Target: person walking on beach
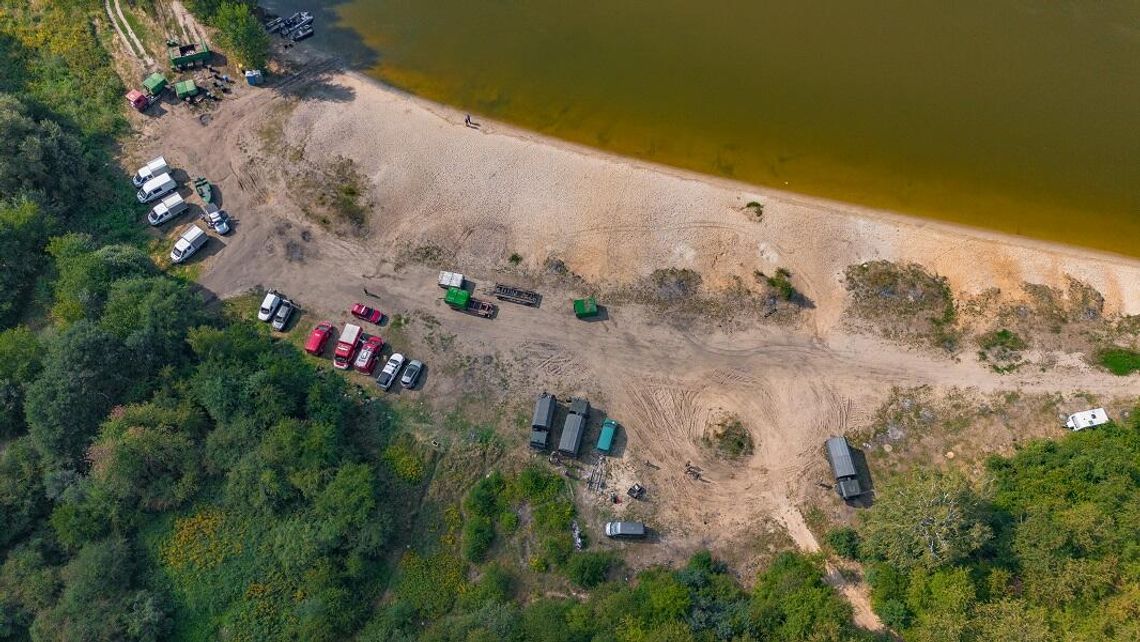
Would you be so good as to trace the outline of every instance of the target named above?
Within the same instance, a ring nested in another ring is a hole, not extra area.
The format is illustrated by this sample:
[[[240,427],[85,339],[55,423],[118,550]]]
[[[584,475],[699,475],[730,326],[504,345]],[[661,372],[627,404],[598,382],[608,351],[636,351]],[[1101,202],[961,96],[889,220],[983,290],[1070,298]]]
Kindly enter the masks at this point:
[[[471,117],[468,113],[465,118],[465,125],[469,127],[471,127],[472,123]]]

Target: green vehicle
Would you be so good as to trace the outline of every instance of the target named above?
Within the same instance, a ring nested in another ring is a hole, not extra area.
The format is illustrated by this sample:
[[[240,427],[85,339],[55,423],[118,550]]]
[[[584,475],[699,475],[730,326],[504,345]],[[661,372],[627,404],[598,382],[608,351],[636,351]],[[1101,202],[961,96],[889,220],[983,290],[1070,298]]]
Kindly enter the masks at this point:
[[[444,298],[445,303],[455,310],[469,314],[485,318],[492,318],[498,309],[493,304],[473,298],[468,290],[456,287],[449,287]]]
[[[590,318],[597,316],[599,312],[597,303],[594,297],[590,297],[582,299],[577,299],[573,301],[574,314],[580,319]]]
[[[612,419],[607,419],[603,422],[597,446],[597,450],[605,454],[610,454],[619,424]]]
[[[205,63],[212,55],[204,40],[196,44],[191,43],[183,44],[173,41],[168,41],[168,55],[171,66],[174,70],[180,70]]]

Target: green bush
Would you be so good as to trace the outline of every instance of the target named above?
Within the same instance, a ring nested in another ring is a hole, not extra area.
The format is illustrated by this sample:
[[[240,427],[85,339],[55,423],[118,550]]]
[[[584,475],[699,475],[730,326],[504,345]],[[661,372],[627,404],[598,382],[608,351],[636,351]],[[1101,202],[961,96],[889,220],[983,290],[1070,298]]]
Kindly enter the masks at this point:
[[[489,518],[480,515],[476,515],[469,518],[464,526],[463,535],[463,549],[465,558],[473,562],[479,562],[484,559],[493,541],[495,535],[493,526]]]
[[[1140,371],[1140,353],[1130,350],[1122,348],[1104,349],[1098,353],[1097,358],[1098,362],[1112,373],[1119,376],[1125,376],[1135,372]]]
[[[269,39],[268,34],[252,13],[248,5],[240,2],[223,2],[213,15],[212,24],[218,28],[218,37],[222,45],[241,63],[248,68],[258,69],[264,67],[268,57],[269,47]]]
[[[615,560],[612,554],[607,552],[586,552],[573,554],[564,566],[565,574],[573,583],[582,588],[592,588],[604,581]]]
[[[848,527],[841,527],[829,531],[825,536],[825,543],[840,556],[848,559],[855,560],[859,560],[859,553],[860,539],[858,533],[854,528]]]

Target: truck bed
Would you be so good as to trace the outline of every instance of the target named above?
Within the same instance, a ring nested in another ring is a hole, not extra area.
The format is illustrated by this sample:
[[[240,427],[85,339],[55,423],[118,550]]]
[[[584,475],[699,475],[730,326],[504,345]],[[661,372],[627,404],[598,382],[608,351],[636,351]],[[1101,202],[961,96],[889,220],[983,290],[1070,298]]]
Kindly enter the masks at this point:
[[[497,308],[494,304],[473,298],[467,301],[466,307],[461,311],[485,318],[490,318],[495,315]]]

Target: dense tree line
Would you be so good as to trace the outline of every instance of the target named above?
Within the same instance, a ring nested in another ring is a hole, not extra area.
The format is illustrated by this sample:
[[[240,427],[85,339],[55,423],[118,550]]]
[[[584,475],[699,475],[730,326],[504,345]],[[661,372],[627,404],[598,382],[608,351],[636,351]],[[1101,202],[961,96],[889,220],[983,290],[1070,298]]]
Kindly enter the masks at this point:
[[[916,471],[883,485],[875,506],[864,516],[857,533],[849,531],[830,537],[850,554],[862,555],[869,566],[867,575],[873,589],[873,606],[884,621],[908,640],[990,641],[1009,640],[1135,640],[1140,636],[1140,516],[1140,426],[1134,418],[1123,425],[1111,424],[1048,441],[1033,442],[1011,457],[992,457],[982,481],[971,481],[959,474]],[[861,544],[851,545],[852,538],[861,538]]]

